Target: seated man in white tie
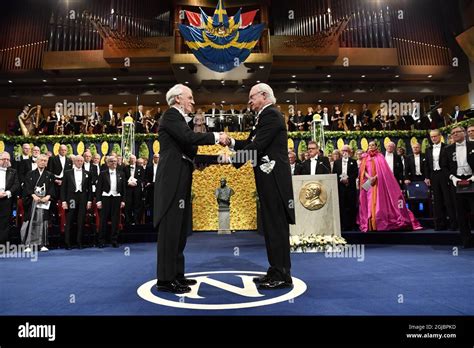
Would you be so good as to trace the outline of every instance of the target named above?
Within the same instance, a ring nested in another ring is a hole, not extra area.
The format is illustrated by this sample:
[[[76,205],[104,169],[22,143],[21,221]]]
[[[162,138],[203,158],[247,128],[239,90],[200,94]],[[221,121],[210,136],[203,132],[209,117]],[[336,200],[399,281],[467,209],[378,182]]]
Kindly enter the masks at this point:
[[[300,165],[295,172],[295,175],[309,175],[326,174],[330,174],[330,165],[328,157],[322,156],[319,151],[319,147],[317,143],[313,141],[308,141],[308,148],[309,158]]]
[[[91,209],[92,202],[91,183],[91,174],[83,168],[84,160],[82,156],[79,155],[74,158],[74,164],[73,169],[66,170],[64,174],[63,182],[61,186],[61,196],[62,206],[66,213],[65,240],[66,249],[68,250],[72,249],[71,238],[74,222],[77,226],[77,247],[82,250],[83,246],[82,240],[86,214],[86,210]]]

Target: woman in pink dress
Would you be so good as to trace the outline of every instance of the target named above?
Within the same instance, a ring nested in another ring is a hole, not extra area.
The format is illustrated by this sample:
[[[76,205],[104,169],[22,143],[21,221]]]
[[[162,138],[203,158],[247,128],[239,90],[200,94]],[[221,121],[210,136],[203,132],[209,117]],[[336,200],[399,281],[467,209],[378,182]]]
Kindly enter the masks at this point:
[[[419,230],[423,228],[416,219],[413,214],[406,206],[405,200],[399,186],[384,157],[378,150],[375,142],[371,141],[367,152],[363,154],[359,172],[360,193],[359,212],[357,220],[361,231],[365,232],[370,231],[401,230]]]

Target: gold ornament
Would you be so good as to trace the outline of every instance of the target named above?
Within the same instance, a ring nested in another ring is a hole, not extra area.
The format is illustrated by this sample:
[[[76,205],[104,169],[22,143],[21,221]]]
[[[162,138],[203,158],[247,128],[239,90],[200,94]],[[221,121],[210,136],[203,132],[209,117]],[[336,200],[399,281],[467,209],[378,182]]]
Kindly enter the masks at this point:
[[[325,205],[327,201],[327,192],[324,186],[321,182],[312,181],[305,184],[301,189],[299,195],[299,199],[301,204],[307,209],[312,211],[321,209]]]

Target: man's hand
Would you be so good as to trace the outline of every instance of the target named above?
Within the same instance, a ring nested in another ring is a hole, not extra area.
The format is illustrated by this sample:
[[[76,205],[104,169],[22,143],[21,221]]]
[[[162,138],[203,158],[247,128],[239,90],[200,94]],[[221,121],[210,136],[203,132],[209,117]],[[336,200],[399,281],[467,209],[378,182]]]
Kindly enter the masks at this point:
[[[136,187],[137,186],[137,182],[135,181],[130,181],[129,183],[128,181],[128,186],[132,187]]]
[[[125,202],[121,202],[121,203],[120,207],[123,208],[125,208]]]
[[[102,201],[101,203],[100,201],[96,203],[97,208],[100,209],[102,208]]]
[[[0,194],[0,198],[3,198],[7,196],[7,195],[5,191],[1,191]]]
[[[219,134],[219,144],[223,146],[227,146],[231,143],[230,138],[226,133],[222,132],[220,133]]]
[[[411,182],[411,181],[407,179],[404,181],[405,185],[409,185]]]
[[[62,184],[62,180],[60,180],[56,179],[55,182],[57,185],[61,186]]]
[[[426,179],[424,180],[426,185],[429,186],[431,186],[431,182],[430,179]]]
[[[33,194],[32,197],[34,201],[34,202],[39,203],[41,200],[37,195]]]
[[[86,209],[89,210],[90,210],[92,206],[92,202],[88,201],[90,202],[87,202],[87,204]]]
[[[457,183],[462,180],[460,179],[459,179],[453,175],[451,179],[452,183],[453,183],[454,187],[457,187]]]
[[[68,209],[68,207],[67,202],[62,202],[62,208],[66,210]]]

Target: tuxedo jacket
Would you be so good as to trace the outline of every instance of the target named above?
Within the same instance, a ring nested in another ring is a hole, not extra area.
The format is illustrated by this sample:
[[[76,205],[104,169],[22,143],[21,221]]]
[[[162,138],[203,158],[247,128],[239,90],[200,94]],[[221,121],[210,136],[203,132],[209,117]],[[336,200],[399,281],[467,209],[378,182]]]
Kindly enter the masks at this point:
[[[426,150],[425,156],[426,160],[425,171],[426,178],[431,180],[434,169],[433,166],[433,146],[432,146]],[[441,148],[439,162],[440,167],[443,172],[446,173],[446,169],[443,165],[443,157],[445,156],[446,144],[442,143],[441,144]]]
[[[90,185],[97,185],[98,178],[100,174],[100,170],[98,166],[99,165],[93,164],[91,161],[90,166],[90,170],[88,171],[90,175]],[[85,165],[83,165],[84,170],[85,169]]]
[[[58,154],[58,156],[55,156],[49,160],[47,170],[56,176],[60,175],[63,169],[61,163],[60,159]],[[73,164],[70,158],[66,157],[65,165],[64,167],[64,171],[72,169],[73,165]]]
[[[442,161],[442,166],[447,170],[448,176],[453,175],[457,177],[457,170],[458,168],[456,156],[456,148],[457,144],[456,143],[446,146],[445,152]],[[466,147],[467,161],[474,173],[474,142],[466,141]]]
[[[10,191],[11,193],[11,198],[15,197],[20,187],[20,184],[18,176],[16,170],[10,167],[6,169],[5,180],[5,191]]]
[[[61,201],[69,203],[74,197],[76,190],[76,185],[74,171],[76,169],[66,170],[61,187],[60,196]],[[92,201],[91,188],[91,174],[84,169],[82,169],[82,176],[81,193],[88,201]]]
[[[317,161],[316,170],[316,174],[330,174],[331,169],[330,164],[328,157],[322,156],[318,156]],[[297,170],[295,167],[295,175],[311,175],[311,160],[309,159],[300,164],[297,168]]]
[[[110,110],[106,110],[103,115],[102,122],[105,123],[110,123],[111,119],[112,119],[110,114]],[[115,119],[116,117],[116,112],[112,111],[113,118]]]
[[[401,157],[397,154],[394,153],[393,156],[393,164],[392,162],[393,173],[398,182],[399,181],[403,180],[404,177],[403,172],[404,171],[403,164]]]
[[[406,174],[405,178],[411,181],[414,181],[416,176],[416,169],[415,158],[414,154],[407,156],[405,164]],[[424,154],[420,154],[420,171],[423,178],[426,178],[426,157]]]
[[[101,172],[99,176],[96,191],[96,201],[101,203],[102,199],[102,192],[108,193],[111,187],[110,174],[109,169],[108,169]],[[116,168],[117,186],[117,191],[120,195],[121,202],[125,202],[125,197],[126,183],[127,181],[124,173]]]
[[[182,114],[175,108],[171,106],[163,115],[160,120],[160,125],[158,130],[160,141],[160,162],[157,170],[154,197],[153,223],[156,228],[164,216],[169,214],[169,216],[178,216],[178,206],[172,206],[179,185],[191,185],[191,180],[184,182],[179,181],[181,171],[190,168],[192,172],[194,168],[193,160],[197,152],[197,145],[211,145],[215,144],[215,137],[213,133],[195,133],[191,130]],[[186,216],[185,219],[191,219],[191,216]]]
[[[154,175],[153,166],[154,166],[153,163],[149,165],[147,165],[145,172],[145,182],[148,183],[153,183],[153,173]],[[158,169],[157,170],[158,172]]]
[[[141,187],[141,186],[145,181],[145,171],[143,167],[135,164],[135,171],[134,176],[137,180],[137,187]],[[130,165],[126,165],[128,166],[125,166],[123,171],[125,175],[126,180],[128,181],[131,176],[131,170]]]
[[[355,189],[356,189],[356,180],[358,176],[358,170],[357,161],[351,158],[348,159],[347,170],[347,174],[349,182],[349,187]],[[334,161],[333,169],[333,173],[338,175],[338,184],[341,185],[340,181],[342,173],[342,159],[337,159],[339,160]]]
[[[257,162],[254,168],[258,194],[261,199],[269,202],[276,194],[280,196],[280,201],[283,205],[286,213],[286,223],[291,224],[295,224],[295,213],[293,205],[286,202],[293,202],[293,193],[291,173],[288,155],[288,148],[287,131],[284,118],[281,113],[273,104],[263,109],[258,117],[258,121],[246,140],[235,140],[235,150],[255,151],[257,156]],[[267,155],[270,161],[276,161],[273,170],[269,173],[264,173],[260,167],[264,163],[263,158]],[[275,182],[277,187],[270,190],[267,188],[263,189],[259,182],[269,180],[270,176],[274,176],[271,180]]]
[[[33,166],[32,168],[33,163],[34,163],[32,158],[30,157],[30,158],[21,160],[18,165],[17,172],[19,177],[20,183],[23,183],[26,175],[29,172],[33,170]]]

